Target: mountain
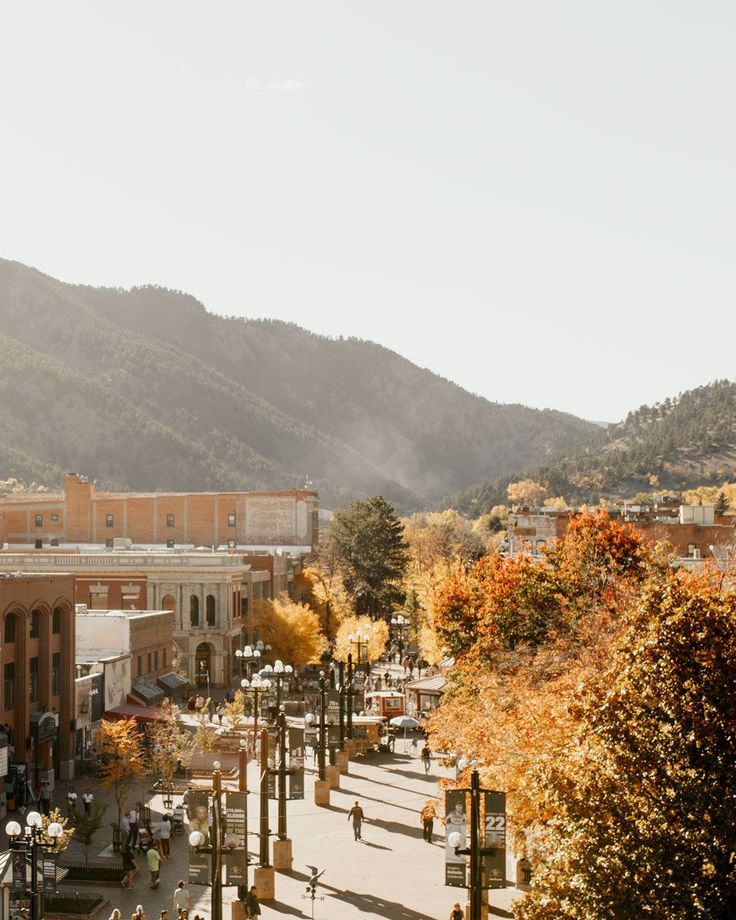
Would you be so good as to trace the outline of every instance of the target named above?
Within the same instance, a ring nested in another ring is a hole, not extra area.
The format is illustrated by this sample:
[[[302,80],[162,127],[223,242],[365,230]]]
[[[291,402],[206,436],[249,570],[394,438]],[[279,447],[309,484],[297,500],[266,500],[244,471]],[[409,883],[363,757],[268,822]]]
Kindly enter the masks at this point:
[[[722,379],[651,406],[643,406],[629,414],[625,420],[593,434],[570,449],[526,471],[523,476],[503,477],[478,484],[441,503],[472,515],[477,515],[506,500],[506,487],[513,478],[529,478],[544,483],[552,496],[563,496],[570,502],[597,502],[601,499],[629,498],[641,492],[650,492],[654,489],[679,491],[703,485],[719,485],[728,480],[736,479],[736,383]]]
[[[369,341],[324,338],[284,322],[216,316],[187,294],[155,287],[127,290],[66,284],[16,262],[0,260],[0,380],[5,398],[0,402],[0,431],[12,454],[0,454],[0,476],[38,479],[46,470],[47,485],[58,485],[59,470],[75,470],[97,479],[101,487],[124,489],[261,489],[290,487],[311,480],[329,507],[353,497],[380,493],[404,509],[423,507],[478,480],[505,475],[538,462],[588,434],[595,426],[565,413],[489,402]]]

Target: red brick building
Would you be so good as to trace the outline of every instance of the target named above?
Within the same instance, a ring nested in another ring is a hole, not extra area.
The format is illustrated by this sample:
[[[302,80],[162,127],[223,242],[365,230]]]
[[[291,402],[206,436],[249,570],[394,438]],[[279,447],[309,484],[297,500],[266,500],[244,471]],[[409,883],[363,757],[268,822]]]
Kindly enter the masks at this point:
[[[74,577],[68,574],[0,574],[0,628],[3,639],[1,656],[2,678],[0,685],[0,722],[5,725],[8,738],[8,772],[16,775],[22,788],[23,777],[32,784],[47,775],[67,779],[73,775],[74,753],[74,706],[75,644]]]

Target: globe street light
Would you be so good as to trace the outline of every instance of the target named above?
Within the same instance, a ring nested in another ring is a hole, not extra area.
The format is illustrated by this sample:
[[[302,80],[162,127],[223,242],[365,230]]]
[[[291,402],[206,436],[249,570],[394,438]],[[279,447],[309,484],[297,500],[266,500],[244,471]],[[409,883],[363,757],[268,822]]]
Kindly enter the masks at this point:
[[[254,718],[253,737],[254,747],[258,729],[259,703],[263,697],[271,688],[271,681],[267,678],[262,678],[258,673],[250,680],[244,677],[241,681],[241,687],[244,697],[250,694],[253,694],[253,704]]]
[[[43,920],[44,911],[43,902],[43,887],[38,884],[38,854],[39,848],[44,855],[44,861],[52,859],[55,885],[56,877],[56,856],[46,852],[54,849],[64,832],[63,826],[57,822],[51,822],[44,831],[42,825],[42,817],[38,812],[32,811],[25,816],[26,826],[24,835],[19,823],[11,820],[6,826],[6,831],[11,842],[11,847],[18,858],[18,863],[14,860],[14,869],[13,888],[20,891],[29,892],[31,899],[31,920]],[[30,889],[26,889],[26,856],[29,850],[31,854],[31,880]],[[20,874],[20,878],[15,878],[16,868]],[[48,872],[42,872],[44,880]]]
[[[262,668],[259,673],[260,677],[270,680],[276,686],[276,713],[280,712],[281,702],[281,692],[284,682],[288,682],[293,675],[294,670],[291,664],[284,665],[280,659],[276,659],[273,666],[267,665]]]
[[[220,761],[213,761],[213,817],[212,832],[210,836],[211,842],[210,846],[205,846],[206,838],[202,832],[197,830],[191,832],[189,836],[189,843],[192,848],[211,854],[210,873],[210,883],[212,890],[212,920],[223,920],[222,903],[222,802],[221,765]]]
[[[245,676],[249,677],[252,672],[253,667],[259,664],[263,654],[270,652],[272,646],[266,645],[259,639],[253,646],[247,644],[242,650],[238,648],[235,652],[236,657],[241,663],[241,677]]]

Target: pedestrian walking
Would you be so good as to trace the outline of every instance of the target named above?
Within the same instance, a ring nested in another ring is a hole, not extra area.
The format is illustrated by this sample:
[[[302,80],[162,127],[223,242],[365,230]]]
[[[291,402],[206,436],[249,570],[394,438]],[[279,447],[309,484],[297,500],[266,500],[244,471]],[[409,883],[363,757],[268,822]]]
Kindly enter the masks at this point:
[[[187,883],[181,879],[178,883],[173,895],[172,902],[174,910],[177,911],[177,917],[181,920],[182,916],[186,916],[193,903],[191,895],[186,886]]]
[[[456,902],[453,907],[449,916],[449,920],[464,920],[464,913],[460,906],[459,902]]]
[[[154,889],[158,888],[160,882],[159,877],[160,871],[161,857],[157,848],[151,843],[147,852],[146,857],[151,876],[150,888]]]
[[[432,843],[433,835],[433,830],[434,820],[437,814],[435,801],[429,798],[426,802],[420,814],[420,818],[423,828],[423,838],[425,842]]]
[[[167,909],[162,909],[160,913],[160,920],[169,920],[169,913]]]
[[[362,839],[361,827],[364,820],[364,813],[358,801],[356,800],[354,805],[350,810],[348,814],[348,821],[352,819],[354,835],[354,839],[357,841]]]
[[[256,892],[256,886],[254,884],[245,896],[244,903],[247,918],[257,917],[261,915],[260,904]]]
[[[50,811],[51,801],[51,788],[49,783],[45,780],[40,783],[38,796],[40,808],[43,815],[48,815]]]
[[[132,808],[128,813],[129,831],[129,846],[134,850],[138,842],[140,826],[140,815],[136,808]]]
[[[138,904],[135,911],[131,916],[131,920],[147,920],[146,916],[143,909],[143,905]]]
[[[122,920],[120,909],[114,908],[109,918],[109,920]]]
[[[126,847],[123,851],[122,857],[123,863],[123,867],[125,874],[121,882],[121,887],[132,889],[134,888],[134,882],[139,872],[132,849]]]
[[[160,833],[161,853],[165,860],[170,856],[171,824],[169,815],[164,815],[160,827]]]
[[[68,811],[70,817],[73,812],[76,807],[77,801],[77,794],[73,786],[70,786],[67,795]]]
[[[91,807],[94,797],[89,786],[85,791],[82,796],[82,800],[84,807],[86,815],[90,815],[91,811]]]
[[[425,743],[422,749],[421,753],[421,757],[424,768],[425,774],[429,774],[431,763],[431,750],[428,744]]]

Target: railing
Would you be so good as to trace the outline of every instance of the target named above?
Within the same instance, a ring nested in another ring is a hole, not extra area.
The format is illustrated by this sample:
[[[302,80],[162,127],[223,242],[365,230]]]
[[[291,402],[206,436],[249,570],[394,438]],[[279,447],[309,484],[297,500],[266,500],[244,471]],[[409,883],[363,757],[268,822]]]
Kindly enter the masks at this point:
[[[18,554],[0,553],[0,570],[52,568],[58,569],[79,568],[165,568],[169,569],[185,567],[208,568],[248,568],[237,555],[221,554],[187,554],[171,555],[162,553],[136,554],[117,552],[103,554]]]

